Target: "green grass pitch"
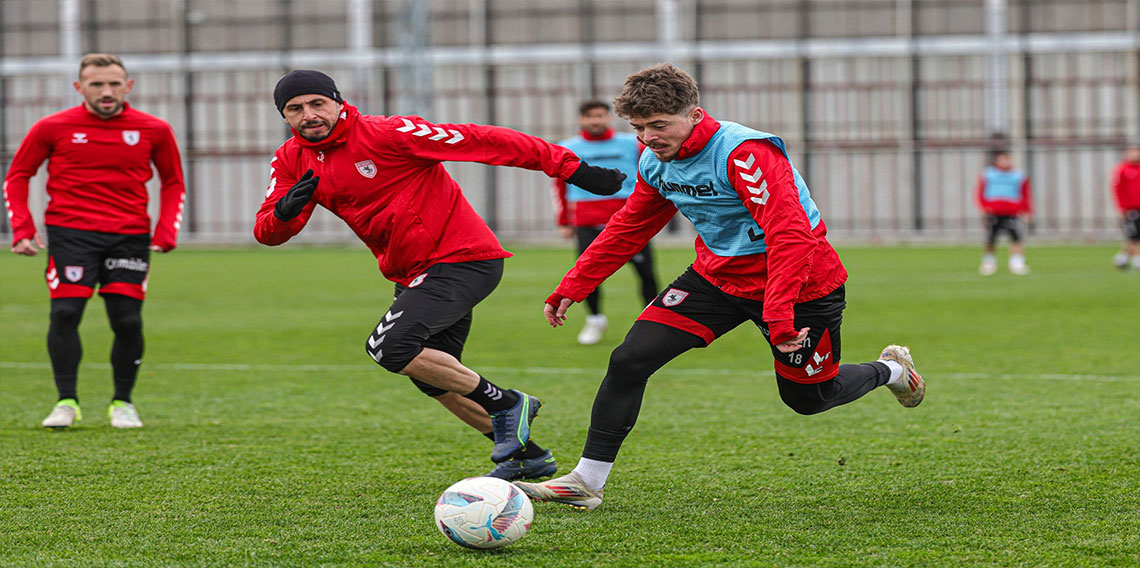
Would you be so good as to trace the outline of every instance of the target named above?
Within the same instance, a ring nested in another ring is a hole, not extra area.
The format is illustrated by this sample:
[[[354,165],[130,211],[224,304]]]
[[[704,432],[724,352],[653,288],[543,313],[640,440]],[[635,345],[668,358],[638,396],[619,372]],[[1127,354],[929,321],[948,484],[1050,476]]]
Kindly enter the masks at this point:
[[[51,432],[37,426],[55,400],[45,346],[48,301],[42,278],[44,259],[0,255],[0,566],[980,566],[1140,566],[1140,374],[1137,369],[1140,274],[1111,267],[1112,247],[1030,246],[1031,275],[979,277],[976,247],[838,248],[851,274],[842,340],[845,362],[871,361],[888,342],[909,344],[930,388],[923,406],[905,410],[884,390],[814,417],[797,416],[778,401],[769,351],[758,329],[745,324],[710,347],[684,354],[651,379],[640,419],[617,462],[601,509],[587,513],[538,502],[532,532],[518,544],[493,552],[468,551],[449,543],[432,525],[433,500],[453,481],[488,470],[490,444],[409,385],[371,363],[363,341],[391,300],[391,290],[365,249],[287,247],[280,249],[186,249],[155,258],[144,316],[147,350],[135,396],[145,429],[115,432],[107,423],[110,335],[101,301],[91,302],[81,329],[85,351],[79,386],[85,421],[69,431]],[[549,330],[541,316],[541,303],[573,259],[566,248],[515,248],[498,291],[479,306],[464,361],[492,380],[542,397],[546,405],[533,427],[536,441],[553,449],[564,472],[574,467],[585,438],[589,409],[609,356],[640,308],[630,270],[624,269],[603,288],[612,327],[601,345],[583,348],[574,342],[585,308],[574,306],[568,328]],[[660,250],[657,271],[664,286],[692,260],[690,249]]]

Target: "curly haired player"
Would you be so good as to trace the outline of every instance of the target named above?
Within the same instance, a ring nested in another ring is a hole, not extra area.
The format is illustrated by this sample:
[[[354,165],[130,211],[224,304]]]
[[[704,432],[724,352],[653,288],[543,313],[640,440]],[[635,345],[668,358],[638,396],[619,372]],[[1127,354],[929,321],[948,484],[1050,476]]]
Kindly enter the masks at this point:
[[[570,474],[541,483],[515,483],[532,498],[593,510],[602,503],[602,491],[622,443],[635,424],[648,379],[659,368],[690,349],[703,347],[748,320],[765,334],[775,359],[776,382],[783,402],[799,414],[814,414],[855,400],[884,384],[905,408],[921,403],[926,389],[906,346],[888,345],[876,362],[840,365],[840,333],[847,273],[826,237],[826,227],[803,179],[792,165],[781,138],[734,123],[716,120],[700,106],[697,84],[688,74],[667,63],[631,74],[615,104],[616,113],[627,119],[649,151],[643,153],[634,192],[548,298],[543,313],[552,327],[562,325],[568,307],[580,301],[642,248],[679,210],[697,229],[695,261],[643,311],[613,355],[595,399],[582,459]]]

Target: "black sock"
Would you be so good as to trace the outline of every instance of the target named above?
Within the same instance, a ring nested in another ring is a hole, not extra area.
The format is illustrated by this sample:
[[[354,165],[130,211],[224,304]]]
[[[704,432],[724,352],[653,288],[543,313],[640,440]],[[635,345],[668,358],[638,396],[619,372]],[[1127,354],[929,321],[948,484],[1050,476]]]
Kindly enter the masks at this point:
[[[485,409],[490,415],[510,408],[518,402],[518,395],[511,391],[502,389],[480,376],[480,381],[477,387],[470,393],[463,396],[475,402]]]
[[[67,376],[55,375],[54,378],[58,393],[58,400],[73,399],[78,402],[77,389],[77,377],[74,375]]]
[[[531,459],[540,457],[546,453],[546,449],[538,445],[531,440],[527,441],[526,445],[522,449],[511,456],[511,459]],[[492,441],[494,441],[494,436],[493,432],[482,433],[483,435]]]
[[[130,394],[133,388],[135,381],[134,379],[122,379],[118,377],[114,377],[114,393],[111,401],[117,400],[128,403],[131,403]]]

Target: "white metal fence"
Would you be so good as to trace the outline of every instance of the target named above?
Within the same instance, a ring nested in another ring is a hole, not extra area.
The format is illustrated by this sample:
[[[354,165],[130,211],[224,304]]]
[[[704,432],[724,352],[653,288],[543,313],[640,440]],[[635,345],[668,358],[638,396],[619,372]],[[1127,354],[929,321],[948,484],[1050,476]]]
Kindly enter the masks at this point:
[[[695,74],[702,86],[702,105],[717,117],[741,122],[784,137],[836,239],[929,240],[958,241],[980,238],[972,191],[995,132],[1003,133],[1034,182],[1038,239],[1117,239],[1116,216],[1108,190],[1108,176],[1124,142],[1140,138],[1140,0],[638,0],[625,2],[532,0],[372,1],[226,0],[1,0],[0,10],[0,168],[6,168],[24,133],[37,118],[80,102],[70,85],[83,51],[120,53],[136,81],[131,104],[171,121],[183,151],[189,192],[183,239],[198,242],[246,242],[267,181],[268,159],[287,133],[270,100],[275,80],[290,68],[320,68],[335,77],[349,100],[371,115],[418,112],[437,122],[492,122],[556,140],[574,133],[576,103],[585,97],[615,97],[626,74],[667,59]],[[447,166],[476,207],[505,240],[540,240],[554,237],[548,179],[534,172],[452,163]],[[319,214],[302,236],[305,241],[353,240],[339,219]],[[44,208],[41,172],[33,182],[33,211]],[[427,10],[427,24],[414,33],[416,10]]]

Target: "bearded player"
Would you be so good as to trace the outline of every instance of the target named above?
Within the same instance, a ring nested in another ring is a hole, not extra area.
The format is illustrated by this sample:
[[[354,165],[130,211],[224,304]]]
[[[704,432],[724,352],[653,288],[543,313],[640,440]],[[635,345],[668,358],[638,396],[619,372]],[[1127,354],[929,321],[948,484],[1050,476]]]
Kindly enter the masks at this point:
[[[275,106],[294,133],[277,151],[271,163],[271,179],[253,231],[259,243],[281,245],[304,228],[318,204],[344,220],[373,253],[384,276],[396,284],[394,301],[365,340],[365,350],[374,361],[390,372],[408,376],[419,389],[494,442],[491,458],[496,465],[487,475],[507,479],[535,478],[553,474],[557,466],[551,453],[530,439],[530,425],[541,405],[539,398],[499,386],[460,362],[471,324],[473,307],[490,294],[501,280],[505,258],[509,257],[483,219],[479,217],[443,166],[444,161],[467,161],[537,170],[600,194],[616,194],[625,177],[621,172],[588,165],[567,149],[507,128],[468,124],[435,124],[416,116],[366,116],[343,99],[332,78],[318,71],[297,69],[281,78],[274,91]]]
[[[28,208],[29,180],[48,159],[47,190],[49,200],[44,216],[48,254],[46,278],[51,304],[47,345],[59,399],[42,426],[66,429],[82,419],[77,390],[77,373],[83,350],[78,330],[87,302],[98,287],[115,337],[110,356],[114,391],[108,411],[112,427],[133,428],[144,426],[131,399],[144,349],[141,311],[146,292],[151,252],[164,253],[174,249],[181,224],[185,192],[180,155],[172,130],[167,122],[133,108],[124,99],[134,86],[119,57],[107,54],[89,54],[82,58],[75,89],[84,99],[83,104],[38,120],[19,146],[4,182],[4,195],[13,232],[12,253],[33,257],[45,245]],[[152,162],[161,179],[159,218],[151,235],[146,183],[152,176]]]

